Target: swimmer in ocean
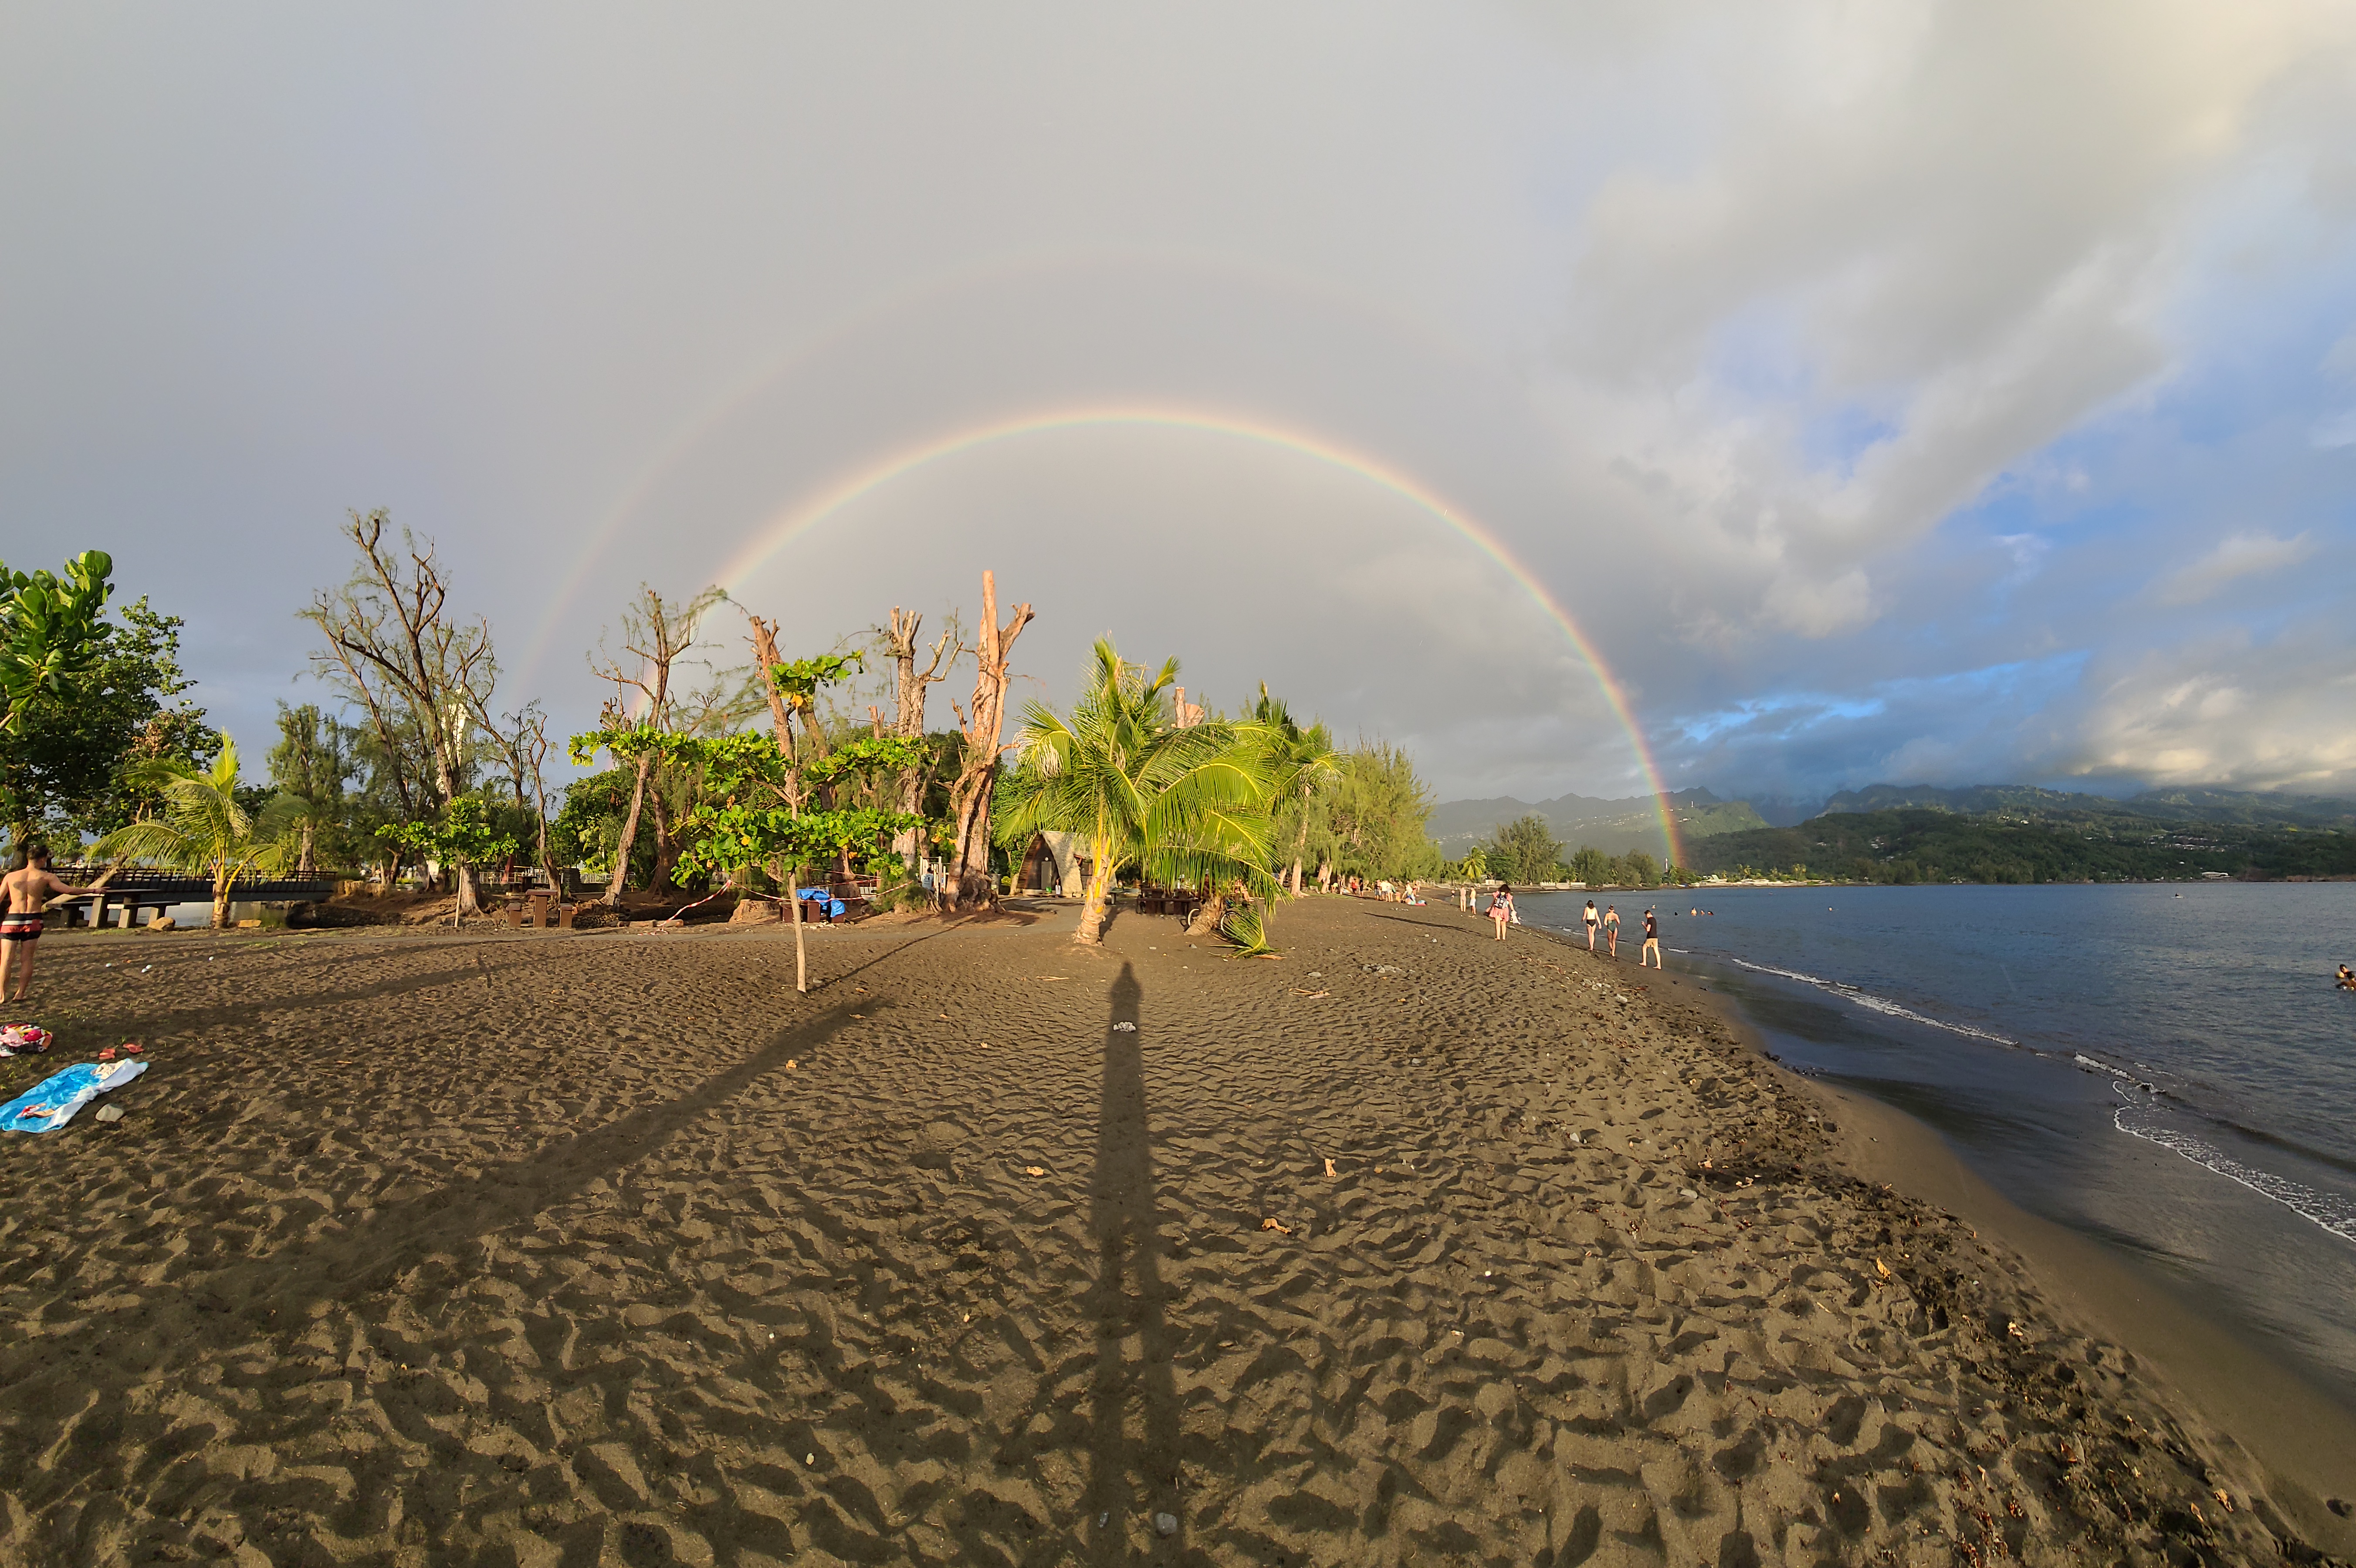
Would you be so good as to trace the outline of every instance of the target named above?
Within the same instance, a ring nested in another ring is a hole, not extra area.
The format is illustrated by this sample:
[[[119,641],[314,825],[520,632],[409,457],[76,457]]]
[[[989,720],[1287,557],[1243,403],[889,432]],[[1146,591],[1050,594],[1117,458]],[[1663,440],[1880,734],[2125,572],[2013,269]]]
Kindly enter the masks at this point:
[[[2352,971],[2348,965],[2342,964],[2338,967],[2337,977],[2337,987],[2344,990],[2356,991],[2356,971]]]

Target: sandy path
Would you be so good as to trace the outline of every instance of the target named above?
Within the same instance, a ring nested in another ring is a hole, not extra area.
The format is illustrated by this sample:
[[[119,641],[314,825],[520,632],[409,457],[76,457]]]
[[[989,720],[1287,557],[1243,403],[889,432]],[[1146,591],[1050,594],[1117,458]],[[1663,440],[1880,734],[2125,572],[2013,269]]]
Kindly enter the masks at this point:
[[[1458,913],[1333,901],[1282,912],[1283,962],[1241,964],[1132,915],[1092,955],[1052,927],[822,933],[810,998],[790,991],[790,942],[772,932],[98,937],[43,955],[47,992],[75,998],[68,1045],[140,1033],[156,1060],[118,1124],[0,1143],[11,1198],[0,1225],[0,1558],[8,1562],[487,1563],[1704,1563],[2134,1559],[2173,1539],[2219,1560],[2276,1559],[2284,1526],[2212,1436],[2169,1411],[2107,1347],[2041,1327],[2034,1301],[1956,1223],[1829,1171],[1809,1107],[1683,987],[1522,934],[1502,946]]]

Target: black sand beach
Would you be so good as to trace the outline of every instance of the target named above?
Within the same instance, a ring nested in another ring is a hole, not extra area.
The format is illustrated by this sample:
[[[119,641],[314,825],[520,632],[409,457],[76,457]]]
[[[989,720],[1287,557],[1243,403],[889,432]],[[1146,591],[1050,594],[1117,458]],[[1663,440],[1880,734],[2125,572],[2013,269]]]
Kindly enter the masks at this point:
[[[1836,1104],[1766,1062],[1692,983],[1608,965],[1527,932],[1501,945],[1455,911],[1317,899],[1280,912],[1280,962],[1237,962],[1158,918],[1121,917],[1101,953],[1073,948],[1067,918],[819,933],[810,997],[792,993],[790,939],[775,930],[70,935],[42,956],[58,1065],[124,1037],[150,1044],[154,1071],[119,1096],[125,1119],[0,1143],[10,1193],[0,1227],[0,1559],[11,1563],[1361,1563],[2273,1562],[2351,1549],[2329,1498],[2356,1495],[2329,1409],[2299,1412],[2293,1439],[2152,1360],[2180,1323],[2110,1324],[2114,1291],[2050,1287],[2056,1257],[2014,1243],[1999,1207],[1942,1182],[1937,1147],[1901,1119]]]

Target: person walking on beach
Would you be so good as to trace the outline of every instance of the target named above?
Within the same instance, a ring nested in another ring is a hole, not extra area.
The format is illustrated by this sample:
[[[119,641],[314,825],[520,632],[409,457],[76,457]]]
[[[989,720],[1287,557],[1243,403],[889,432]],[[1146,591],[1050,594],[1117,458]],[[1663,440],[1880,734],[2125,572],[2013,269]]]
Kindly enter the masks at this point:
[[[15,869],[0,880],[0,1001],[22,1001],[27,999],[33,976],[37,944],[44,927],[44,908],[51,898],[96,891],[68,886],[50,872],[48,848],[37,841],[27,844]],[[19,965],[13,996],[10,992],[11,969]]]
[[[1616,949],[1620,921],[1616,912],[1616,905],[1608,905],[1601,923],[1609,944],[1609,956],[1616,962]]]
[[[1590,954],[1594,953],[1600,920],[1596,902],[1590,898],[1586,902],[1582,916],[1586,931],[1588,949]]]
[[[1496,941],[1505,941],[1507,928],[1514,916],[1514,907],[1510,884],[1501,884],[1489,907],[1488,912],[1493,921]]]
[[[1655,910],[1648,908],[1644,914],[1644,939],[1640,951],[1640,967],[1644,966],[1649,958],[1652,967],[1663,968],[1656,915]]]

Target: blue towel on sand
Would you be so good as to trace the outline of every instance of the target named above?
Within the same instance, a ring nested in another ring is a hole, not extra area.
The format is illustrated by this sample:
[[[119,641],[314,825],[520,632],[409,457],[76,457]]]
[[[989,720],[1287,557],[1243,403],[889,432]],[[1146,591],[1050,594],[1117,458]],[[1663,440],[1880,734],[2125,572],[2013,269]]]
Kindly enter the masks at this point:
[[[67,1067],[27,1092],[0,1106],[0,1131],[35,1133],[51,1131],[65,1125],[83,1105],[99,1094],[119,1087],[146,1072],[148,1063],[137,1060],[110,1063],[84,1062]],[[24,1113],[35,1106],[48,1107],[47,1115],[27,1115]]]

